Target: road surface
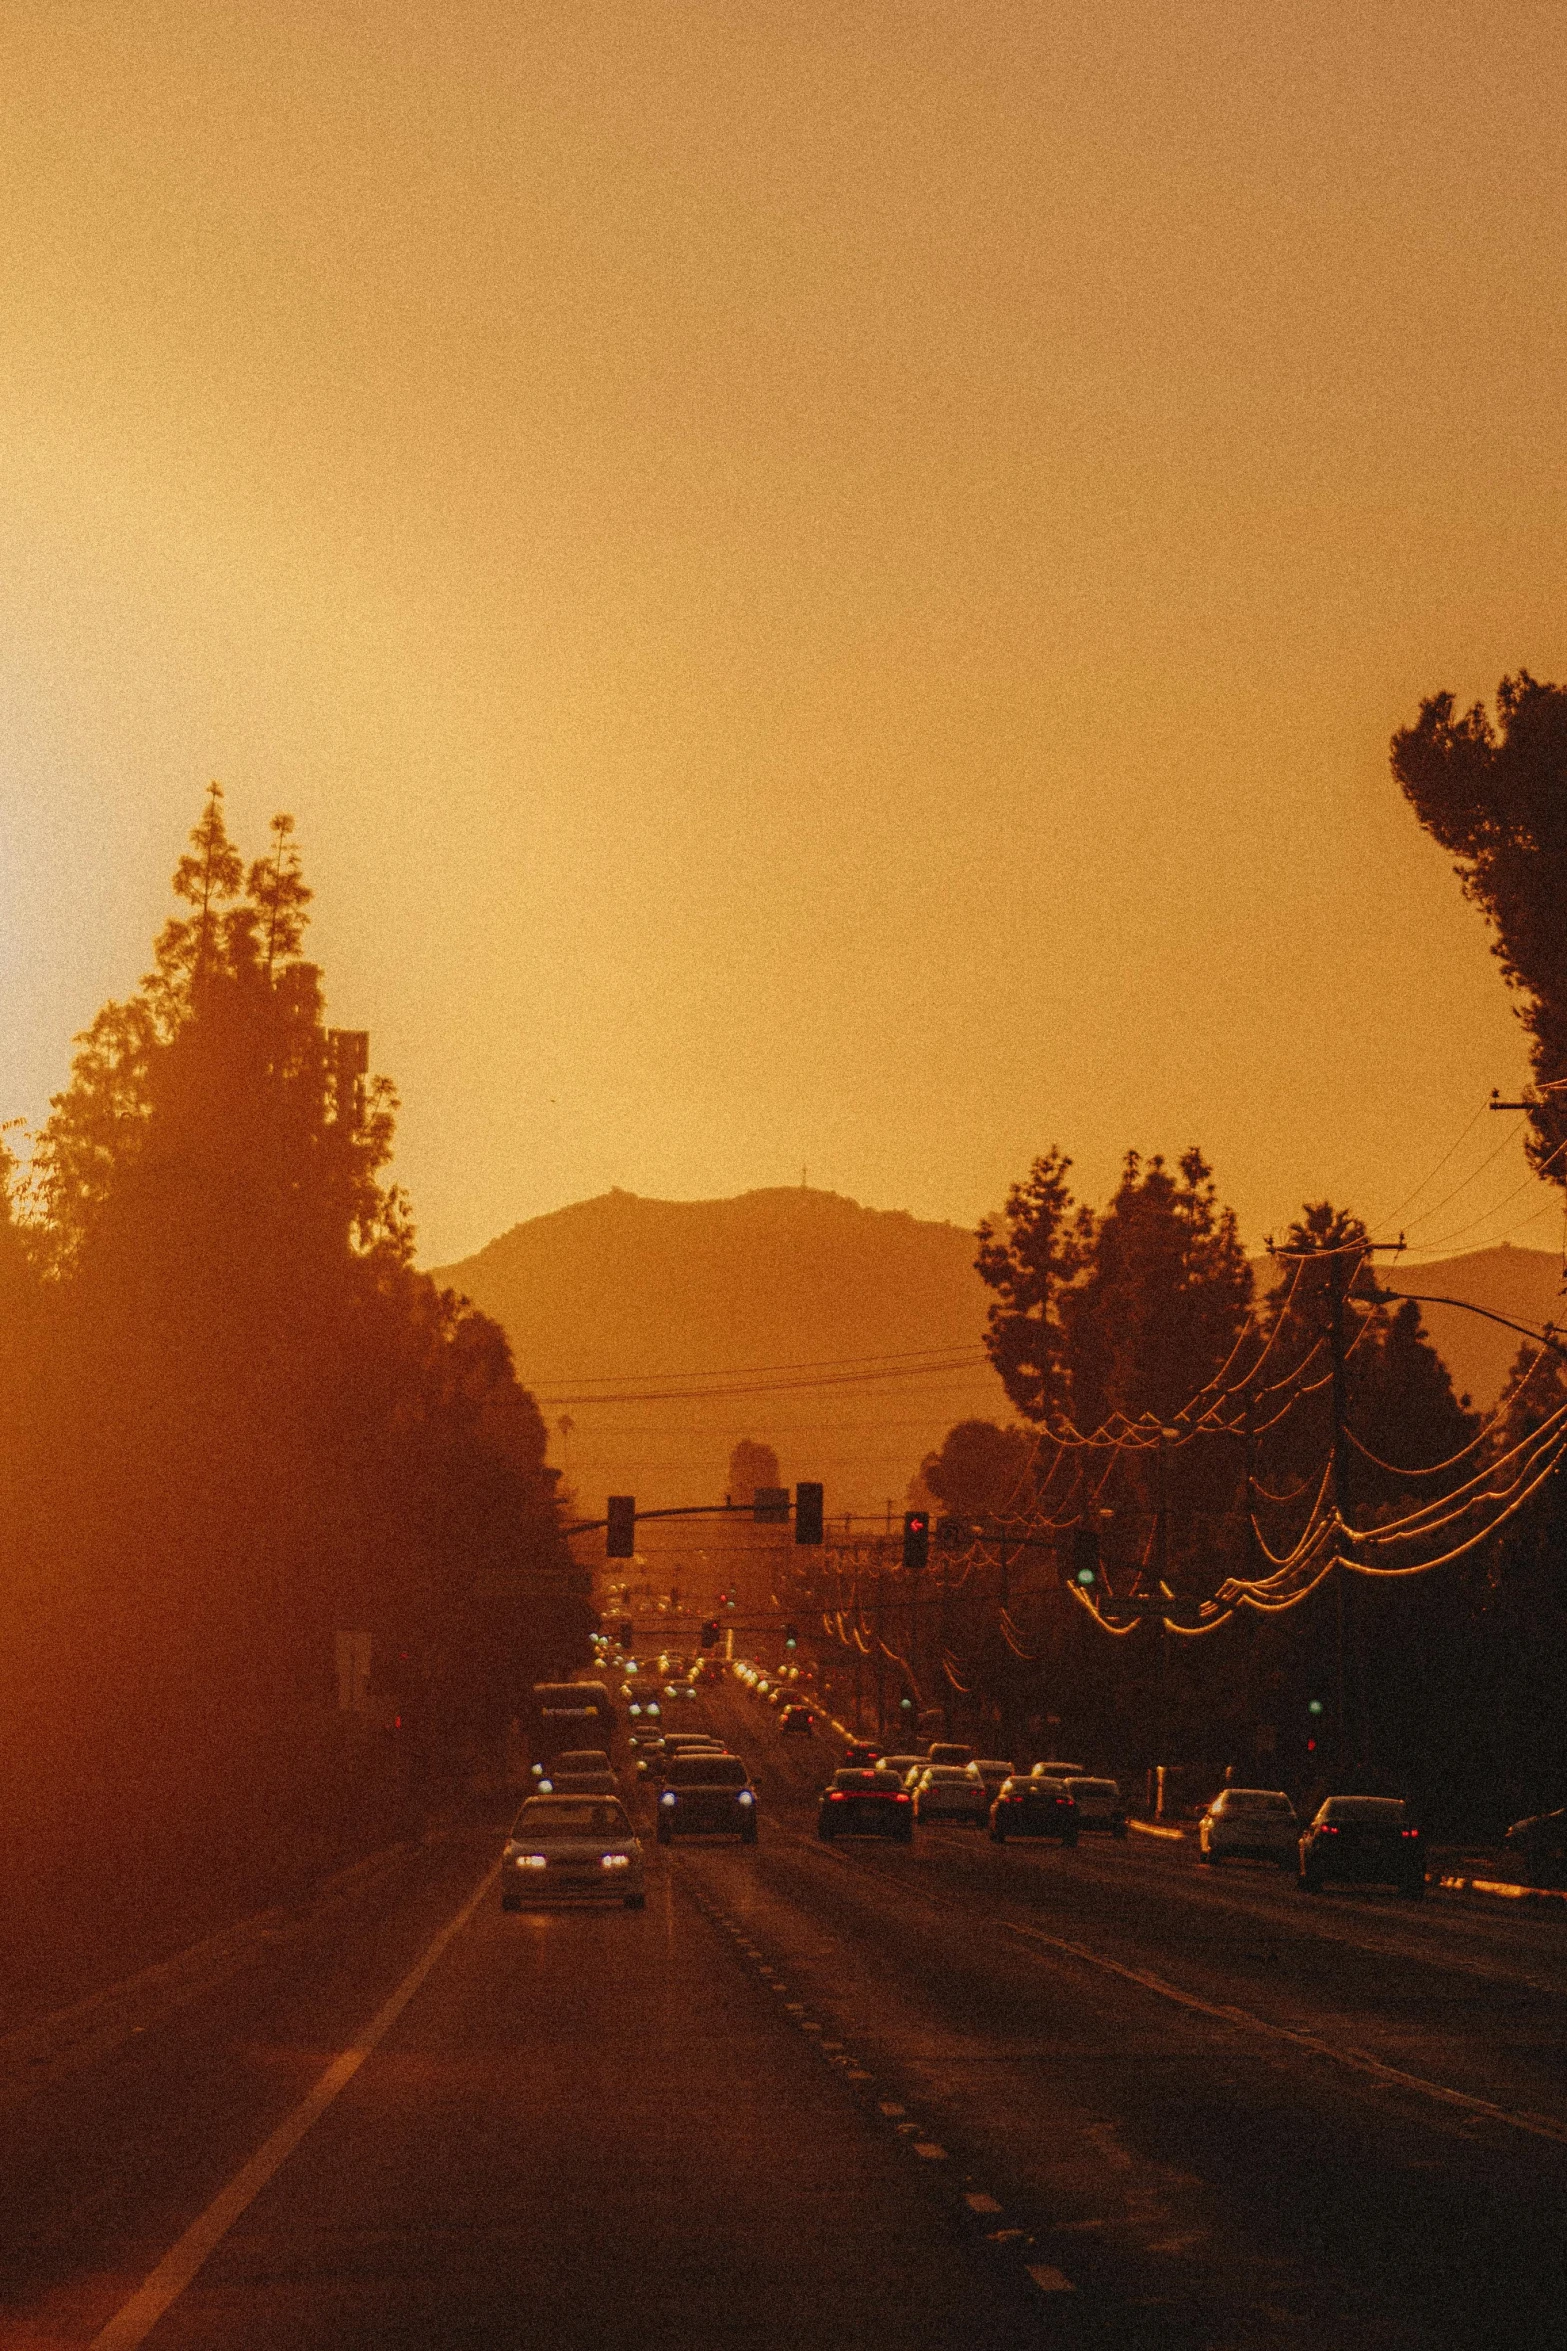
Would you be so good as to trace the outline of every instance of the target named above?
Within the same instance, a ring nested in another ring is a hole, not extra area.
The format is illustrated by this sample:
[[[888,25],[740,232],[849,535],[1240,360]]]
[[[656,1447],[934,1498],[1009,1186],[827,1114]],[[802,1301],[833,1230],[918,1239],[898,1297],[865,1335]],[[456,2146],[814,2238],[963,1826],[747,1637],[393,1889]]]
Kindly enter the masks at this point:
[[[1373,1892],[1303,1899],[1277,1871],[1197,1869],[1186,1846],[993,1846],[970,1830],[922,1831],[912,1849],[816,1840],[813,1797],[833,1752],[780,1741],[769,1711],[729,1684],[699,1710],[750,1758],[765,1803],[759,1847],[702,1842],[653,1853],[648,1908],[503,1915],[492,1879],[502,1824],[476,1822],[354,1872],[302,1912],[249,1922],[173,1969],[1,2048],[0,2344],[250,2348],[536,2344],[543,2351],[794,2351],[1009,2351],[1012,2345],[1377,2346],[1480,2344],[1556,2333],[1567,2247],[1567,1921],[1441,1896],[1416,1907]]]

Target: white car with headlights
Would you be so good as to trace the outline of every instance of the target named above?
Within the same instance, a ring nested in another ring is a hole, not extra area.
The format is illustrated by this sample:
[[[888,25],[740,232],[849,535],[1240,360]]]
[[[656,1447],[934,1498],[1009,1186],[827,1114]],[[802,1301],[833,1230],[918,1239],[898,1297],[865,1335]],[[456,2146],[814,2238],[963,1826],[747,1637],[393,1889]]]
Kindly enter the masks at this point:
[[[521,1809],[504,1849],[501,1874],[501,1907],[508,1912],[559,1900],[614,1900],[636,1910],[645,1906],[643,1849],[625,1809],[616,1798],[557,1795],[532,1796]]]
[[[1300,1825],[1287,1795],[1277,1790],[1226,1788],[1214,1797],[1201,1818],[1199,1829],[1199,1862],[1211,1865],[1224,1858],[1246,1858],[1273,1862],[1290,1869],[1296,1868]]]

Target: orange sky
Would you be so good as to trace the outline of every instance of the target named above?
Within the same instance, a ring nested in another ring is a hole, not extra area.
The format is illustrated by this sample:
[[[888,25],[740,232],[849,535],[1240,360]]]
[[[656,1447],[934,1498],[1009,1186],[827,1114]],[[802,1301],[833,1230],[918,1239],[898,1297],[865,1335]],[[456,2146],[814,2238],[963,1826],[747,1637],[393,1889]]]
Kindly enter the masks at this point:
[[[454,1258],[520,1218],[609,1187],[695,1197],[795,1179],[970,1224],[1052,1138],[1102,1198],[1122,1150],[1205,1145],[1252,1241],[1323,1191],[1378,1216],[1398,1203],[1524,1055],[1483,931],[1387,778],[1386,738],[1433,688],[1486,695],[1510,666],[1564,676],[1564,13],[1555,5],[1049,5],[1047,0],[618,0],[14,3],[0,14],[4,370],[0,372],[0,851],[6,910],[0,1108],[36,1116],[65,1073],[68,1037],[144,969],[173,861],[213,774],[249,848],[279,805],[297,814],[335,1021],[363,1027],[405,1094],[400,1155],[430,1261]],[[1411,1238],[1469,1249],[1536,1211],[1514,1144]],[[1481,1120],[1425,1206],[1494,1149],[1501,1122]],[[1561,1229],[1556,1197],[1516,1238],[1549,1247]]]

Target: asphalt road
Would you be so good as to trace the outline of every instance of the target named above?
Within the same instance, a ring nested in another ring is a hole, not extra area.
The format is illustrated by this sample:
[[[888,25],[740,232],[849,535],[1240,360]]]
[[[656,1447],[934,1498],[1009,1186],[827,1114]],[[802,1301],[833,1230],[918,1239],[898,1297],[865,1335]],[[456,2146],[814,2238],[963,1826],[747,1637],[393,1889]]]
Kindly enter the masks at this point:
[[[1280,1874],[1242,1865],[1209,1875],[1172,1846],[995,1847],[965,1829],[922,1831],[912,1849],[815,1839],[813,1794],[833,1755],[780,1742],[768,1711],[729,1686],[702,1709],[751,1760],[765,1798],[759,1847],[697,1842],[654,1855],[648,1907],[502,1915],[492,1879],[499,1823],[391,1854],[293,1916],[270,1915],[25,2046],[0,2045],[0,2346],[500,2346],[990,2351],[1031,2344],[1200,2347],[1459,2345],[1558,2331],[1567,2235],[1567,1922],[1438,1897],[1417,1908],[1374,1893],[1301,1898]]]

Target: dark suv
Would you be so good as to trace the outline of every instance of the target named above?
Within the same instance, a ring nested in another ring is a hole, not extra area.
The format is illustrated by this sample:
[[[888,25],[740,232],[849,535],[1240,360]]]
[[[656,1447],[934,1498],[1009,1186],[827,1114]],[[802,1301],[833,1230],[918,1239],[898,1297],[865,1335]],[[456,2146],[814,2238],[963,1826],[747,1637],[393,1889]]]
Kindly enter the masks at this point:
[[[690,1752],[665,1758],[657,1798],[657,1841],[668,1845],[677,1834],[724,1834],[737,1836],[747,1845],[757,1841],[757,1800],[743,1760],[727,1753]]]
[[[1424,1839],[1401,1799],[1359,1795],[1330,1797],[1322,1804],[1299,1842],[1298,1886],[1304,1891],[1317,1894],[1329,1882],[1393,1885],[1412,1899],[1425,1893]]]

